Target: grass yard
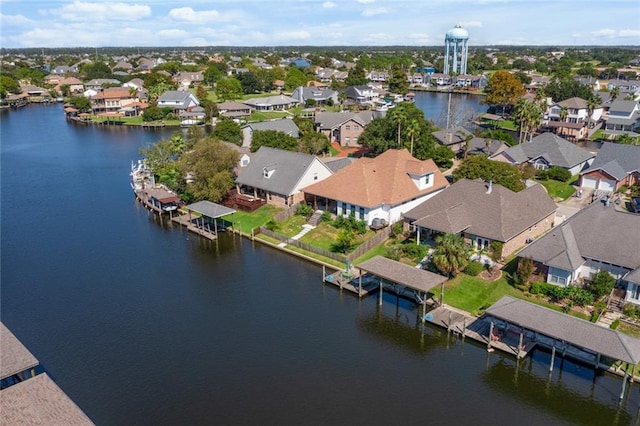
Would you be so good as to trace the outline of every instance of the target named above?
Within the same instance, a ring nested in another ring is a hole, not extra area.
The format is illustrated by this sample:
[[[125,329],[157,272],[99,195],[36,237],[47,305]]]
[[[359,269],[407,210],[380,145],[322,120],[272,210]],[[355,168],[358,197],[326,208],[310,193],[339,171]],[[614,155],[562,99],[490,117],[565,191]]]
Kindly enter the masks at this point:
[[[542,180],[538,182],[543,185],[547,190],[549,194],[552,198],[560,198],[563,200],[565,200],[574,194],[575,190],[576,190],[574,186],[569,183],[562,182],[553,180]]]
[[[335,228],[327,223],[320,223],[317,227],[309,232],[300,239],[301,242],[306,243],[325,250],[330,251],[335,241],[339,230]],[[372,231],[368,229],[366,233],[357,237],[356,246],[376,234]]]
[[[306,217],[299,215],[294,215],[280,223],[280,228],[276,231],[289,237],[291,237],[299,233],[303,229],[302,225],[304,225],[307,221]]]
[[[630,324],[627,323],[623,321],[620,321],[620,323],[617,329],[619,331],[637,338],[640,338],[640,327]]]
[[[278,119],[288,117],[291,115],[286,112],[282,111],[253,111],[247,120],[251,122],[264,121],[274,119]]]
[[[250,234],[253,229],[263,225],[275,214],[283,209],[269,205],[265,205],[250,213],[239,211],[233,214],[233,219],[235,227],[245,233]]]

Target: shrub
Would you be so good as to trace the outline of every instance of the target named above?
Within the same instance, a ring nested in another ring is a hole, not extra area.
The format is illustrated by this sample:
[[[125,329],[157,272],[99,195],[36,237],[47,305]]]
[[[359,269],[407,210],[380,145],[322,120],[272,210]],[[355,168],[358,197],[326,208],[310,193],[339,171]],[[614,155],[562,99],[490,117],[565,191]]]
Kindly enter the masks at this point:
[[[265,224],[265,228],[271,231],[276,231],[280,228],[280,224],[277,222],[272,218],[273,219],[269,219]]]
[[[536,177],[541,180],[547,180],[548,178],[548,171],[546,170],[541,169],[536,173]]]
[[[391,247],[386,250],[384,257],[397,261],[400,259],[400,254],[399,250],[395,247]]]
[[[530,287],[530,291],[532,294],[536,294],[547,295],[547,296],[553,291],[552,288],[560,288],[556,286],[555,285],[544,282],[533,282]]]
[[[623,314],[628,317],[632,318],[636,318],[640,317],[640,306],[636,306],[635,304],[631,303],[626,303],[623,308]]]
[[[367,232],[367,226],[366,222],[354,219],[356,215],[352,214],[348,217],[340,216],[334,220],[332,225],[336,228],[348,230],[356,233],[361,235]]]
[[[392,237],[396,237],[402,235],[404,230],[402,221],[398,221],[391,226],[391,234],[390,234]]]
[[[567,169],[557,166],[553,166],[548,170],[547,175],[548,179],[550,179],[562,182],[567,182],[571,177],[571,173]]]
[[[606,304],[603,302],[597,302],[594,307],[594,309],[591,314],[590,321],[592,322],[596,322],[603,310],[606,309]]]
[[[302,203],[296,207],[296,209],[295,214],[298,215],[303,216],[308,218],[309,217],[313,214],[313,209],[310,205]]]
[[[605,270],[599,270],[592,278],[589,284],[589,289],[593,294],[596,299],[600,299],[604,296],[609,294],[613,288],[615,284],[615,278]]]
[[[621,193],[625,193],[629,188],[627,185],[623,185],[615,192]]]
[[[502,242],[498,241],[492,241],[490,244],[490,255],[491,259],[495,262],[498,262],[502,257],[502,252],[504,244]]]
[[[567,313],[571,310],[573,306],[573,302],[569,301],[562,307],[562,312]]]
[[[321,217],[321,222],[326,222],[328,223],[332,221],[331,213],[327,211],[324,211]]]
[[[620,323],[620,319],[615,319],[612,323],[610,327],[610,328],[615,330],[616,329],[619,327]]]
[[[594,301],[593,295],[587,290],[577,287],[568,287],[569,291],[568,296],[572,302],[579,306],[591,305]]]
[[[402,249],[404,256],[410,258],[414,259],[419,262],[426,256],[426,249],[423,245],[413,244],[405,244]]]
[[[528,282],[532,275],[535,269],[535,267],[532,258],[521,258],[518,262],[517,270],[515,276],[517,285],[518,284],[526,287]]]
[[[465,273],[472,276],[476,276],[480,274],[485,266],[480,262],[476,261],[471,261],[465,268],[463,271]]]

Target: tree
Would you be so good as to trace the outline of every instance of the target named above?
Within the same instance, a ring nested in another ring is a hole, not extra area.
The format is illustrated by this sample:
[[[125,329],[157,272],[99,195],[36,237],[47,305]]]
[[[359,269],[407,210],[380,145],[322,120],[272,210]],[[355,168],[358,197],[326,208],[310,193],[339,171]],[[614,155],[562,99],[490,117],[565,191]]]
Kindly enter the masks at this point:
[[[454,276],[460,271],[465,268],[468,263],[468,251],[465,245],[464,239],[459,235],[450,233],[446,233],[436,237],[436,246],[433,253],[433,263],[440,272],[450,277]]]
[[[399,65],[395,65],[392,70],[390,79],[388,83],[389,87],[389,91],[400,94],[406,94],[409,88],[409,84],[406,73],[404,71]]]
[[[356,236],[352,230],[348,229],[340,229],[336,237],[336,240],[332,246],[332,251],[346,254],[350,252],[355,246],[356,240]]]
[[[83,73],[86,80],[108,78],[112,78],[112,72],[110,68],[106,63],[99,61],[95,61],[90,63],[84,63],[81,67],[81,72]]]
[[[401,138],[402,132],[401,132],[403,124],[407,121],[407,115],[404,108],[395,108],[387,114],[388,119],[397,126],[397,130],[396,134],[397,138],[397,145],[399,149],[401,146]]]
[[[618,98],[618,97],[620,94],[620,88],[619,86],[615,86],[611,89],[610,94],[611,101],[613,101]]]
[[[298,151],[298,140],[291,136],[282,132],[274,130],[257,130],[253,132],[251,144],[251,152],[257,151],[262,146],[266,146],[291,151]]]
[[[81,112],[87,113],[92,111],[91,104],[89,99],[83,96],[74,96],[69,99],[69,103],[71,104],[77,109]]]
[[[243,94],[251,94],[260,93],[263,89],[263,87],[259,80],[255,74],[251,72],[246,72],[238,75],[237,78],[241,84]]]
[[[11,76],[7,75],[0,75],[0,98],[3,99],[7,97],[8,93],[19,94],[21,91],[20,85],[16,79]]]
[[[638,137],[634,137],[627,133],[619,135],[618,134],[615,138],[616,143],[632,145],[637,145],[638,143]]]
[[[317,132],[308,132],[304,133],[300,140],[299,149],[301,152],[305,152],[314,155],[318,155],[329,150],[329,140],[327,136],[321,133]]]
[[[420,125],[417,119],[413,118],[415,119],[410,120],[407,125],[405,130],[410,139],[410,152],[413,157],[414,147],[414,142],[416,135],[418,135],[420,131]]]
[[[308,80],[306,75],[297,67],[290,67],[287,75],[285,79],[285,88],[290,91],[294,90],[298,87],[305,86]]]
[[[232,100],[240,98],[242,95],[242,86],[239,80],[235,78],[231,77],[229,78],[223,78],[219,80],[216,85],[216,94],[219,100],[222,101]]]
[[[150,122],[154,121],[161,120],[164,118],[164,113],[162,109],[156,106],[153,106],[153,105],[146,108],[143,113],[143,121],[146,122]]]
[[[349,72],[345,82],[347,86],[354,86],[363,85],[369,82],[366,77],[366,73],[363,65],[361,60],[355,63],[356,64]]]
[[[343,109],[343,105],[347,98],[345,91],[340,91],[338,94],[338,99],[340,106],[340,111],[344,110]]]
[[[559,116],[561,122],[565,123],[568,116],[568,109],[566,106],[562,106],[560,109]],[[564,134],[564,126],[561,127],[561,134]]]
[[[573,78],[553,78],[545,87],[545,93],[547,97],[551,97],[555,103],[574,97],[578,97],[587,100],[590,98],[595,97],[590,87],[582,84]]]
[[[212,135],[213,137],[223,141],[231,142],[241,147],[243,140],[243,134],[240,125],[232,120],[228,119],[222,119],[217,122],[213,130]]]
[[[223,199],[234,186],[233,169],[239,161],[239,153],[223,144],[217,140],[209,138],[203,138],[194,145],[193,149],[185,153],[180,159],[179,164],[180,176],[191,174],[194,178],[192,183],[186,184],[185,191],[193,201],[206,200],[217,202]]]
[[[493,181],[493,183],[501,185],[513,191],[517,192],[524,189],[523,176],[521,171],[516,167],[503,162],[489,160],[485,155],[474,155],[465,160],[453,173],[454,179],[457,180],[464,178],[472,180],[475,179],[481,179],[487,181]]]
[[[614,287],[616,281],[614,277],[605,270],[599,270],[592,278],[589,283],[589,289],[593,294],[596,299],[600,299],[604,296],[610,293]]]
[[[485,90],[487,94],[484,102],[488,104],[501,106],[503,115],[506,106],[513,105],[525,94],[525,89],[523,84],[512,74],[507,71],[501,70],[495,72],[491,77]]]
[[[217,64],[213,64],[208,67],[203,73],[203,77],[205,82],[208,86],[213,87],[217,81],[225,75],[226,71],[226,65],[223,64],[224,70]]]
[[[531,277],[535,271],[535,266],[533,260],[528,257],[526,258],[520,258],[515,276],[517,284],[525,287],[528,291],[528,283]]]

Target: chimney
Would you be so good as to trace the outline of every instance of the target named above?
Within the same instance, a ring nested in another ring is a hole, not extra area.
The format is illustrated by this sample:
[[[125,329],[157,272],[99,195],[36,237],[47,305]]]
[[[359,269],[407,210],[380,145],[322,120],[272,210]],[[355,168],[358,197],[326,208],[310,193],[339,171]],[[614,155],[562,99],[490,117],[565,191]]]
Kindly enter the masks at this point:
[[[453,136],[451,132],[447,132],[446,137],[446,139],[449,141],[447,142],[452,142],[452,138]]]
[[[492,190],[492,182],[491,179],[488,183],[487,187],[486,194],[491,194]]]

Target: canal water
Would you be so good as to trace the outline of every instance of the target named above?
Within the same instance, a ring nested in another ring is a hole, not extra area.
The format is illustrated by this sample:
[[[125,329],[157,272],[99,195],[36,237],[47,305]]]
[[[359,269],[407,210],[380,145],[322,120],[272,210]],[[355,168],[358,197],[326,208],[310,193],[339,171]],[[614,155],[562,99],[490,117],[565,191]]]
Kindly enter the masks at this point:
[[[138,158],[138,149],[171,133],[119,128],[83,127],[66,122],[60,106],[30,107],[1,114],[1,319],[34,354],[60,387],[99,425],[319,424],[576,425],[625,425],[638,423],[639,387],[634,384],[619,404],[621,380],[561,359],[550,376],[548,370],[549,354],[538,351],[518,363],[511,357],[449,335],[443,329],[420,325],[414,304],[386,294],[380,310],[374,297],[362,300],[322,285],[319,267],[237,236],[223,235],[215,244],[158,221],[135,202],[127,179],[131,160]]]
[[[449,123],[451,127],[467,125],[470,120],[487,111],[487,105],[482,103],[485,96],[469,94],[451,94],[451,100],[448,92],[435,92],[417,91],[415,94],[415,103],[417,107],[423,111],[426,118],[432,121],[440,128],[446,128],[447,122],[447,111],[449,111],[450,117]]]

